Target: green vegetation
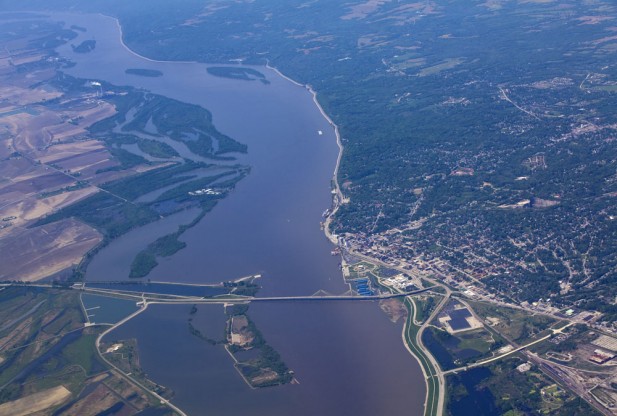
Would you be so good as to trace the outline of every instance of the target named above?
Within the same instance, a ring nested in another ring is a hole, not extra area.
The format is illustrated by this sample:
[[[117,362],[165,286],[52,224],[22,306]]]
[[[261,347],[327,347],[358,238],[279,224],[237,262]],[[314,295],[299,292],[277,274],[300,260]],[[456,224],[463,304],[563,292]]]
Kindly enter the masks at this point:
[[[475,362],[487,357],[489,353],[502,346],[503,342],[495,342],[491,333],[481,329],[455,334],[450,334],[445,330],[429,327],[424,331],[422,340],[424,345],[430,350],[442,369],[449,370],[457,367],[461,367],[469,363]]]
[[[226,307],[225,311],[228,316],[245,315],[247,314],[249,308],[249,304],[231,304],[233,305],[226,306]]]
[[[603,0],[594,3],[566,0],[558,2],[534,1],[519,3],[452,0],[444,4],[418,3],[402,8],[395,2],[380,2],[371,8],[358,7],[358,3],[308,3],[304,1],[233,3],[204,14],[202,5],[190,0],[176,6],[157,0],[145,11],[125,2],[97,0],[79,3],[85,10],[115,13],[123,23],[125,42],[140,53],[156,59],[228,62],[241,56],[246,64],[270,63],[292,78],[317,90],[323,108],[339,126],[345,147],[339,178],[350,201],[337,212],[333,232],[369,236],[398,228],[406,230],[391,256],[406,257],[436,253],[437,243],[475,254],[463,255],[457,250],[439,250],[439,257],[462,269],[478,268],[489,273],[487,284],[524,302],[547,297],[559,305],[574,304],[603,312],[608,323],[617,317],[615,276],[617,272],[617,239],[614,224],[616,145],[611,139],[617,117],[611,106],[617,73],[612,60],[611,20],[601,17],[615,15],[615,3]],[[239,67],[226,67],[221,74],[252,78]],[[529,207],[517,209],[497,207],[530,199]],[[39,8],[48,4],[42,0],[30,0],[19,7]],[[569,280],[575,290],[561,292],[558,281]],[[195,151],[211,152],[207,137]],[[426,218],[421,228],[407,228],[408,223]],[[72,3],[66,0],[54,4],[60,8]]]
[[[163,72],[156,70],[146,69],[134,68],[130,68],[125,70],[126,75],[127,74],[134,75],[148,77],[159,77],[163,76]]]
[[[225,309],[229,318],[227,338],[230,339],[232,328],[231,322],[235,318],[246,319],[247,327],[241,329],[241,333],[245,336],[251,337],[251,341],[246,345],[228,344],[226,348],[233,354],[245,350],[258,350],[258,355],[254,358],[236,362],[236,366],[238,370],[252,387],[266,387],[290,383],[293,378],[293,372],[287,367],[279,353],[268,344],[261,333],[246,313],[248,309],[248,305],[234,305]]]
[[[115,238],[127,232],[134,227],[144,225],[160,217],[154,211],[147,206],[137,205],[125,201],[105,192],[100,192],[96,194],[48,216],[35,223],[35,226],[53,222],[65,218],[74,217],[92,226],[103,233],[108,238]]]
[[[51,348],[48,354],[41,355],[39,364],[26,370],[28,374],[24,379],[28,390],[39,391],[62,384],[73,393],[79,393],[87,378],[95,373],[99,373],[105,369],[104,365],[100,360],[96,351],[95,342],[100,330],[96,329],[85,329],[82,334],[77,333],[69,342],[68,336],[59,342],[58,346],[67,342],[62,348]]]
[[[254,387],[267,387],[284,384],[291,382],[293,378],[293,373],[287,367],[282,360],[279,353],[267,344],[259,346],[260,354],[257,358],[237,363],[236,366],[243,375],[250,383]]]
[[[190,224],[180,227],[176,232],[158,239],[137,255],[131,266],[130,277],[144,277],[157,265],[156,256],[169,256],[185,247],[185,243],[178,242],[177,238],[187,229],[193,226],[223,198],[248,172],[247,168],[236,167],[231,171],[212,176],[192,180],[189,172],[209,166],[187,162],[182,164],[167,166],[103,185],[105,190],[65,208],[38,221],[35,226],[53,222],[64,218],[75,217],[101,231],[108,241],[121,235],[136,227],[141,226],[178,211],[193,207],[199,207],[202,213]],[[167,191],[150,203],[132,203],[138,197],[166,186],[173,185],[179,182],[185,182]],[[217,193],[189,194],[189,192],[198,191],[219,180],[228,177],[230,178],[216,184]]]
[[[141,226],[167,215],[192,207],[198,207],[202,210],[199,219],[216,205],[248,172],[248,167],[230,166],[226,172],[204,177],[202,171],[217,166],[184,160],[180,163],[168,164],[100,185],[107,192],[100,192],[39,220],[35,225],[40,225],[71,217],[75,217],[101,231],[106,237],[104,244],[136,227]],[[97,138],[105,142],[109,150],[119,164],[113,167],[100,170],[96,174],[106,171],[122,171],[139,166],[152,165],[146,159],[126,150],[120,146],[137,144],[140,150],[155,157],[166,159],[180,156],[169,144],[161,141],[163,133],[169,140],[185,141],[188,147],[204,155],[213,156],[233,151],[246,151],[246,147],[219,132],[212,124],[211,115],[203,108],[128,88],[104,84],[105,90],[117,93],[107,98],[117,107],[117,114],[92,125],[89,130]],[[159,239],[138,255],[131,267],[131,277],[144,277],[157,263],[156,256],[168,256],[185,247],[177,239],[188,227],[181,227],[177,232]],[[71,94],[89,92],[92,88],[90,84],[78,79],[59,74],[53,81],[55,87]],[[140,203],[135,201],[140,197],[166,187],[170,187],[152,202]],[[190,194],[197,191],[217,181],[216,192]],[[89,185],[87,180],[56,192],[58,193]],[[79,279],[87,263],[82,262],[73,278]],[[216,153],[211,149],[213,141],[218,139]],[[157,140],[143,138],[144,135],[158,136]],[[115,132],[117,126],[121,126],[122,133]],[[151,131],[150,121],[157,132]],[[129,117],[131,110],[136,113]]]
[[[117,159],[120,164],[120,167],[109,169],[112,170],[119,170],[128,169],[140,165],[146,165],[150,163],[142,157],[121,148],[114,148],[113,146],[110,150],[113,156]]]
[[[269,81],[266,80],[265,75],[255,69],[243,67],[208,67],[207,70],[209,74],[219,77],[251,81],[254,80],[260,80],[262,83],[269,84]]]
[[[148,379],[146,374],[140,366],[138,344],[136,339],[130,338],[131,339],[115,340],[108,342],[101,343],[101,350],[105,351],[110,347],[114,345],[118,348],[113,352],[105,354],[105,358],[120,369],[127,374],[131,374],[131,377],[137,380],[151,390],[163,397],[170,399],[173,395],[172,391]],[[161,407],[161,403],[156,398],[148,397],[152,405],[156,407]],[[176,414],[174,411],[169,414]],[[168,412],[163,415],[168,416]]]
[[[360,278],[366,278],[377,268],[374,264],[363,261],[349,266],[349,276],[346,278],[349,280],[354,280]]]
[[[154,157],[159,158],[166,158],[177,157],[180,155],[168,144],[160,141],[150,140],[144,139],[137,142],[139,149],[148,154]]]
[[[617,237],[614,207],[617,194],[614,89],[616,74],[611,18],[616,12],[614,1],[544,1],[508,2],[465,1],[419,2],[401,7],[398,2],[372,2],[370,7],[358,7],[358,3],[287,1],[235,3],[204,12],[202,3],[193,1],[178,3],[154,0],[145,11],[140,5],[116,0],[79,2],[82,9],[115,13],[123,23],[125,41],[139,53],[159,59],[225,62],[241,57],[248,63],[271,63],[301,83],[311,85],[319,94],[320,103],[339,127],[345,148],[339,178],[350,201],[338,210],[333,232],[358,236],[358,241],[371,243],[374,235],[397,229],[406,231],[389,237],[391,257],[410,258],[428,256],[487,277],[483,280],[491,289],[508,295],[518,302],[544,299],[558,305],[573,305],[602,312],[608,325],[616,321]],[[545,317],[497,309],[481,311],[483,305],[473,305],[484,318],[496,318],[495,327],[511,339],[523,343],[551,324]],[[489,409],[485,413],[528,413],[517,404],[538,405],[538,388],[502,393],[474,382],[450,404],[454,411],[463,396],[476,397],[476,391],[486,391],[511,406],[477,403],[470,409]],[[157,117],[157,133],[174,132],[177,140],[194,139],[194,153],[214,154],[213,137],[201,129],[190,131],[186,137]],[[43,0],[20,1],[19,8],[51,7]],[[72,33],[36,41],[63,43]],[[145,129],[149,116],[138,114],[139,123],[129,127]],[[561,410],[573,405],[572,415],[580,404],[566,400]],[[53,7],[74,5],[74,1],[58,0]],[[523,208],[508,207],[522,200],[531,201]],[[407,227],[419,218],[425,220],[420,227]],[[4,0],[0,3],[9,10],[15,3]],[[160,102],[155,111],[170,113]],[[122,115],[136,106],[120,106]],[[560,288],[560,282],[569,284],[570,290]]]
[[[532,351],[539,354],[546,354],[548,351],[562,354],[566,354],[575,351],[578,347],[589,343],[598,338],[599,334],[592,330],[589,330],[586,325],[578,324],[566,330],[567,338],[558,342],[537,344],[532,347]]]
[[[180,250],[186,246],[186,243],[178,241],[178,234],[169,234],[158,239],[147,247],[154,252],[159,256],[169,256]]]
[[[177,232],[159,238],[154,242],[149,244],[146,249],[138,253],[136,257],[132,263],[129,277],[134,278],[138,278],[145,277],[152,269],[158,265],[156,258],[158,256],[165,257],[173,255],[178,251],[186,247],[186,243],[178,241],[179,233]]]
[[[439,303],[441,298],[437,295],[423,295],[412,298],[412,301],[415,306],[416,315],[415,318],[419,323],[423,323],[431,314],[435,308]]]
[[[416,339],[420,327],[414,324],[413,319],[414,307],[409,297],[405,297],[404,303],[407,310],[407,318],[405,322],[404,333],[404,340],[407,346],[418,360],[423,369],[426,376],[427,384],[427,398],[424,416],[439,416],[437,406],[440,394],[445,394],[445,392],[441,391],[437,374],[437,370],[423,351],[418,345]]]
[[[112,153],[123,145],[136,144],[141,151],[157,158],[168,159],[174,157],[179,157],[178,153],[174,148],[164,141],[149,139],[145,139],[132,134],[111,133],[99,134],[96,135],[107,144]],[[140,163],[149,164],[145,159],[141,158]],[[119,166],[118,168],[112,168],[106,170],[120,170]],[[122,168],[132,167],[130,166],[124,166]]]
[[[190,171],[203,167],[207,167],[209,165],[188,162],[181,164],[166,166],[116,181],[102,185],[104,189],[114,194],[130,200],[134,200],[143,195],[164,187],[193,178],[195,176],[188,175]]]
[[[584,325],[579,324],[569,328],[558,338],[550,342],[539,343],[531,347],[531,351],[541,357],[548,360],[584,371],[589,371],[593,372],[606,370],[606,366],[599,365],[589,360],[590,357],[597,348],[592,342],[598,338],[602,334],[590,329]]]
[[[129,88],[124,95],[116,95],[109,98],[118,111],[116,115],[95,124],[89,129],[98,137],[104,138],[114,134],[110,133],[116,125],[120,125],[123,133],[129,134],[133,132],[149,135],[162,135],[186,145],[190,151],[198,155],[215,159],[230,159],[225,154],[234,152],[241,153],[246,153],[248,147],[219,132],[212,123],[212,115],[206,110],[199,106],[185,103],[165,97],[142,92]],[[130,121],[128,115],[132,111]]]
[[[79,53],[88,53],[95,49],[96,45],[96,41],[94,40],[86,40],[77,45],[78,46],[72,45],[71,45],[74,52]]]
[[[108,98],[117,108],[116,114],[91,126],[89,130],[96,138],[105,142],[110,152],[118,162],[117,166],[98,170],[97,174],[109,171],[122,171],[139,166],[154,165],[143,158],[121,147],[136,144],[141,151],[155,157],[163,159],[176,158],[173,163],[160,165],[149,170],[100,185],[107,192],[101,192],[41,219],[34,225],[40,225],[69,217],[75,217],[101,231],[107,237],[102,245],[134,228],[188,208],[199,207],[202,212],[193,223],[152,243],[133,260],[130,277],[144,277],[157,265],[157,256],[169,256],[186,246],[176,240],[188,227],[192,226],[216,205],[249,171],[248,167],[238,165],[221,168],[214,164],[198,163],[184,159],[178,163],[179,154],[165,140],[182,141],[195,153],[215,159],[228,152],[246,152],[245,146],[222,134],[213,126],[210,113],[198,106],[188,104],[133,89],[105,84],[105,90],[117,92]],[[53,80],[54,85],[61,90],[84,93],[90,91],[92,85],[76,78],[60,75]],[[137,202],[137,198],[168,187],[150,202]],[[72,278],[80,279],[88,261],[81,263]],[[87,180],[65,189],[58,190],[57,193],[88,185]],[[209,167],[218,172],[210,176],[203,176]],[[203,189],[215,183],[215,189],[203,193]],[[117,133],[117,126],[121,126],[122,133]],[[146,139],[148,135],[157,139]]]
[[[460,350],[473,349],[483,354],[485,354],[504,344],[500,342],[496,343],[492,338],[492,336],[489,332],[481,330],[475,330],[466,333],[457,335],[457,337],[460,341],[457,347]]]
[[[197,201],[201,203],[221,199],[225,196],[224,190],[229,184],[234,184],[248,173],[248,170],[241,170],[226,172],[216,175],[193,180],[183,183],[176,187],[165,192],[157,198],[157,202],[173,200],[179,203],[190,201]],[[215,188],[217,193],[190,194],[190,191],[194,193],[213,185],[212,184],[223,178],[228,176],[232,176],[228,182],[218,182]]]
[[[488,318],[489,326],[493,328],[498,332],[508,339],[519,344],[524,344],[540,336],[541,333],[559,321],[544,315],[533,315],[523,310],[504,307],[481,302],[468,302],[475,311],[485,322]]]
[[[134,278],[146,277],[158,264],[156,257],[167,257],[186,247],[186,243],[178,241],[179,237],[188,229],[197,224],[206,213],[213,209],[219,199],[223,198],[226,194],[223,190],[235,185],[249,171],[244,170],[228,181],[219,184],[217,189],[222,189],[215,194],[204,193],[196,195],[194,191],[199,191],[217,180],[238,172],[228,172],[213,176],[186,182],[177,187],[165,192],[154,201],[153,206],[170,201],[181,207],[197,203],[201,209],[200,215],[187,225],[180,226],[176,232],[164,236],[149,244],[146,249],[138,253],[131,265],[129,277]],[[249,293],[250,287],[245,287],[244,293]]]
[[[205,341],[211,345],[225,344],[226,340],[225,339],[217,340],[210,338],[204,334],[199,330],[192,324],[191,320],[190,318],[188,324],[189,328],[189,332],[193,335]]]
[[[448,414],[452,416],[461,416],[473,414],[478,416],[500,414],[516,415],[523,414],[547,414],[569,416],[580,416],[597,414],[595,410],[581,399],[572,395],[553,383],[551,379],[541,373],[533,365],[531,370],[523,373],[516,370],[517,366],[524,363],[521,359],[514,357],[495,362],[488,367],[477,368],[455,375],[448,376],[447,382],[449,386],[448,393],[449,409]]]
[[[188,325],[189,332],[194,336],[213,346],[224,345],[228,352],[234,357],[235,367],[249,385],[256,388],[266,387],[284,384],[291,382],[293,378],[293,372],[287,367],[279,353],[269,345],[248,315],[249,304],[225,305],[225,313],[227,317],[223,339],[217,339],[205,334],[193,325],[193,320],[198,310],[197,306],[193,304],[189,312]],[[234,282],[227,282],[225,286],[233,289],[232,293],[239,294],[235,291],[249,291],[254,295],[260,287],[251,280],[242,280]],[[254,352],[250,358],[239,358],[239,352],[250,351]],[[233,341],[232,334],[242,340],[243,341]]]
[[[0,314],[3,318],[3,322],[0,326],[0,336],[4,341],[2,353],[3,361],[0,365],[0,385],[5,386],[0,394],[0,403],[16,399],[22,395],[62,384],[74,393],[79,392],[87,376],[102,369],[102,364],[98,361],[93,341],[97,330],[83,330],[83,320],[78,293],[54,289],[45,289],[22,287],[8,287],[0,292]]]
[[[41,198],[46,198],[52,196],[61,194],[65,192],[69,192],[84,188],[88,186],[88,182],[84,181],[77,181],[74,185],[70,185],[59,189],[54,191],[46,192],[42,192],[40,195]]]
[[[149,274],[151,270],[155,268],[158,264],[155,254],[148,251],[140,251],[136,256],[131,265],[129,277],[132,278],[139,278],[144,277]]]

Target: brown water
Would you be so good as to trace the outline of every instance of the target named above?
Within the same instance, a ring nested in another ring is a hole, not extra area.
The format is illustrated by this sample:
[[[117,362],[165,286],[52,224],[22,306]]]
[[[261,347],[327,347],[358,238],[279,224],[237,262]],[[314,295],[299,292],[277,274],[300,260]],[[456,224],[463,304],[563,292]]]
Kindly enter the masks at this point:
[[[270,84],[219,78],[207,75],[206,64],[149,61],[130,52],[121,44],[119,29],[114,19],[96,15],[53,15],[57,19],[88,28],[74,44],[86,39],[97,39],[96,50],[86,55],[74,54],[68,45],[58,51],[78,64],[66,72],[80,78],[105,80],[117,85],[130,85],[183,101],[202,105],[213,113],[215,124],[220,131],[248,145],[249,153],[240,159],[253,167],[250,175],[241,181],[237,188],[197,225],[182,236],[188,247],[162,262],[148,277],[154,280],[208,283],[259,273],[263,274],[261,295],[310,295],[321,288],[335,294],[347,291],[338,268],[339,258],[330,256],[332,247],[319,228],[322,212],[331,205],[330,182],[338,151],[333,130],[319,112],[307,90],[284,79],[266,68],[255,68],[267,75]],[[250,314],[265,337],[295,372],[300,384],[265,389],[251,390],[236,373],[231,360],[222,347],[213,347],[189,334],[187,323],[189,306],[154,306],[108,336],[112,338],[134,337],[138,339],[142,365],[153,380],[176,391],[173,402],[191,414],[245,415],[421,415],[425,396],[425,383],[419,366],[402,344],[400,324],[392,324],[375,303],[359,302],[337,303],[289,303],[252,305]],[[115,261],[123,253],[136,252],[135,246],[156,235],[167,234],[170,223],[156,223],[136,230],[113,242],[96,256],[87,271],[88,279],[117,280],[128,276],[129,261]],[[155,69],[165,73],[161,78],[149,78],[124,74],[127,68]],[[221,309],[202,307],[199,313],[215,320]]]

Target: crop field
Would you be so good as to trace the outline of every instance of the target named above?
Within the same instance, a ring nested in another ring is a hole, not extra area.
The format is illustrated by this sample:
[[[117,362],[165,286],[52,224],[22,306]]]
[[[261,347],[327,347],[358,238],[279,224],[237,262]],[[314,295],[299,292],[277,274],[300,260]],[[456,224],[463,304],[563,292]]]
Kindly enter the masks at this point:
[[[0,271],[0,280],[16,280],[33,281],[70,269],[79,263],[84,254],[93,248],[103,240],[101,234],[91,227],[72,218],[34,228],[21,230],[9,239],[0,239],[0,260],[3,265]]]
[[[5,287],[0,292],[0,315],[4,317],[0,330],[0,415],[52,415],[109,414],[134,415],[146,409],[158,408],[155,414],[163,416],[172,414],[150,395],[125,379],[114,370],[110,370],[100,358],[94,342],[106,326],[85,326],[78,292],[73,290],[24,287]],[[138,365],[134,365],[131,370],[140,371]],[[136,352],[134,356],[138,363]]]
[[[33,281],[52,276],[57,279],[73,279],[81,277],[75,266],[85,267],[88,253],[131,229],[184,209],[198,207],[206,213],[248,173],[248,167],[239,165],[218,166],[216,160],[233,161],[232,153],[246,153],[246,146],[221,133],[213,126],[211,114],[204,108],[126,87],[121,87],[73,78],[64,74],[61,69],[68,63],[53,49],[76,35],[56,22],[39,22],[34,30],[30,23],[2,21],[0,27],[5,48],[0,54],[0,199],[0,279]],[[184,247],[177,244],[174,249],[148,251],[148,267],[140,267],[139,277],[143,277],[157,264],[156,257],[170,255]],[[137,202],[126,190],[139,183],[146,186],[137,191],[155,192],[164,187],[155,201]],[[219,174],[205,178],[200,170],[219,167]],[[189,194],[207,186],[217,189],[206,194]],[[213,163],[193,163],[197,156],[211,158]],[[95,43],[74,47],[78,49],[94,47]],[[164,172],[177,172],[178,176],[166,177]],[[173,235],[179,236],[184,228]]]
[[[63,386],[59,386],[35,393],[34,393],[25,397],[0,405],[0,414],[12,416],[25,416],[44,411],[51,407],[57,406],[67,400],[71,395],[70,391]]]

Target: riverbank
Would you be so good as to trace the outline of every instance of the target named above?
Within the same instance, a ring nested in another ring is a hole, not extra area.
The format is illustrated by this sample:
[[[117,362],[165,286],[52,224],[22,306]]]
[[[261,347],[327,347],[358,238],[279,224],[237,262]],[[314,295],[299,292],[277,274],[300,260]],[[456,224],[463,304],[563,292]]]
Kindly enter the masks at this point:
[[[109,367],[114,369],[117,373],[131,384],[141,389],[154,397],[162,404],[167,406],[181,416],[188,416],[186,413],[166,399],[144,385],[129,374],[125,373],[114,364],[107,360],[100,348],[101,341],[103,337],[147,310],[148,306],[148,302],[144,302],[142,307],[141,307],[136,311],[115,324],[111,326],[100,334],[95,341],[95,348],[101,360],[106,363]]]
[[[69,72],[83,77],[130,85],[210,109],[216,126],[225,134],[247,143],[250,149],[245,162],[255,168],[233,195],[182,237],[188,247],[162,261],[153,271],[152,280],[199,283],[227,281],[254,273],[263,274],[263,297],[303,296],[323,290],[329,293],[342,293],[349,288],[342,281],[338,258],[331,256],[332,243],[318,227],[324,209],[333,206],[333,194],[339,194],[334,203],[338,205],[344,197],[333,174],[339,172],[342,148],[340,135],[318,104],[316,93],[264,68],[271,84],[215,78],[207,73],[208,64],[155,63],[153,59],[143,60],[120,43],[117,23],[101,16],[92,16],[80,21],[90,23],[88,37],[97,36],[97,49],[87,56],[75,56],[76,64]],[[301,387],[291,384],[271,389],[250,390],[233,369],[227,353],[215,348],[206,348],[186,330],[186,315],[184,307],[153,308],[109,334],[115,338],[133,338],[138,339],[142,364],[150,379],[174,390],[173,402],[186,412],[199,414],[204,409],[223,415],[239,414],[247,409],[277,415],[341,414],[349,411],[357,415],[384,414],[399,414],[404,411],[421,414],[425,393],[421,371],[400,342],[400,330],[375,305],[369,302],[261,302],[251,307],[251,314],[260,330],[285,361],[302,379]],[[159,78],[127,77],[124,68],[142,68],[161,71],[165,76]],[[115,276],[107,262],[96,269],[97,276]],[[336,386],[342,385],[355,392],[364,392],[361,400],[342,393]],[[358,366],[356,362],[370,362],[374,356],[382,357],[379,366]],[[102,72],[101,63],[113,58],[117,67]],[[120,240],[114,247],[121,254],[132,247]],[[219,375],[212,378],[214,368]]]
[[[404,300],[408,313],[401,335],[404,346],[419,364],[425,379],[427,391],[424,406],[424,416],[440,416],[443,412],[445,400],[445,382],[437,363],[423,344],[421,338],[424,329],[430,320],[424,325],[415,326],[415,309],[411,304],[409,299]],[[304,85],[286,76],[275,67],[271,66],[268,60],[266,67],[295,85],[306,88],[312,96],[313,101],[321,114],[334,129],[337,145],[339,150],[332,180],[334,194],[332,210],[325,220],[323,228],[326,236],[330,242],[336,246],[339,244],[337,236],[332,231],[330,227],[333,219],[341,205],[348,202],[342,193],[338,179],[338,175],[344,149],[341,139],[339,128],[326,113],[317,98],[317,94],[308,83]]]
[[[446,387],[444,374],[436,360],[426,346],[422,343],[422,335],[424,331],[437,316],[450,299],[451,293],[450,289],[442,283],[433,279],[425,278],[436,287],[440,287],[445,289],[445,296],[431,314],[423,323],[419,323],[416,318],[416,311],[415,304],[409,296],[404,299],[404,303],[408,313],[403,329],[402,334],[403,343],[408,352],[412,355],[419,364],[425,379],[427,390],[424,403],[424,416],[442,416],[445,406],[445,401]],[[348,251],[353,255],[375,265],[392,268],[404,274],[407,271],[399,266],[390,266],[380,261],[356,252],[352,248]]]
[[[408,298],[404,302],[408,315],[401,334],[403,342],[408,351],[417,361],[420,365],[427,385],[427,393],[425,401],[425,406],[424,416],[441,416],[437,411],[436,401],[438,403],[439,391],[438,382],[435,380],[436,372],[427,356],[423,353],[421,345],[417,343],[417,337],[420,327],[415,324],[415,315],[416,309]]]
[[[324,226],[324,231],[326,236],[333,244],[338,245],[337,239],[330,229],[332,219],[338,210],[340,205],[348,202],[342,193],[338,179],[338,175],[344,149],[338,125],[328,116],[319,102],[317,97],[317,93],[309,84],[302,84],[282,73],[278,68],[271,66],[267,59],[265,67],[274,72],[280,77],[297,86],[304,87],[311,94],[312,99],[318,110],[323,117],[332,127],[334,131],[336,139],[336,143],[339,150],[332,179],[333,188],[335,196],[331,213],[326,219]],[[120,22],[118,18],[99,13],[100,16],[113,19],[119,31],[119,40],[123,48],[132,55],[149,62],[160,63],[198,64],[198,61],[172,61],[151,59],[140,54],[131,49],[124,41],[124,33]]]
[[[122,26],[118,18],[101,13],[96,14],[105,18],[113,19],[118,29],[120,43],[124,49],[132,55],[141,59],[145,60],[149,62],[158,63],[167,63],[190,64],[195,64],[199,62],[195,61],[175,61],[157,60],[146,57],[136,52],[127,46],[124,40],[124,35]]]
[[[338,210],[340,205],[349,202],[344,197],[339,184],[338,175],[344,149],[341,139],[339,128],[323,109],[317,98],[317,92],[308,84],[302,84],[285,75],[276,68],[270,65],[268,60],[265,67],[273,71],[278,75],[295,85],[303,87],[312,95],[312,100],[325,120],[333,127],[336,139],[336,143],[339,150],[337,157],[335,168],[333,174],[332,181],[335,198],[333,200],[333,204],[331,212],[327,217],[324,223],[324,232],[326,236],[334,245],[338,245],[338,240],[336,236],[330,229],[332,219]]]

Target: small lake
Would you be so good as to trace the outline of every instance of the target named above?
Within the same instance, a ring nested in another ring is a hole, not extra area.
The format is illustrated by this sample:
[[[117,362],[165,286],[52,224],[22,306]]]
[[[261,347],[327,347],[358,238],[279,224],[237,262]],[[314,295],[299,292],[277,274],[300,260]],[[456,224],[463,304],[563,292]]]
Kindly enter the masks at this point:
[[[53,15],[56,19],[87,28],[73,44],[96,38],[96,48],[88,54],[75,54],[68,44],[58,50],[77,64],[65,72],[76,77],[138,87],[182,101],[201,105],[213,113],[214,123],[220,131],[248,145],[248,155],[239,158],[253,169],[232,193],[181,238],[188,246],[171,257],[164,258],[148,277],[154,281],[212,283],[262,273],[260,296],[309,295],[321,289],[337,295],[347,290],[338,267],[340,258],[329,255],[333,248],[319,227],[323,211],[331,206],[330,184],[338,152],[333,129],[320,113],[307,90],[262,67],[251,67],[263,73],[270,83],[219,78],[207,74],[207,64],[151,61],[130,52],[121,42],[119,27],[114,19],[98,15]],[[172,401],[189,414],[244,415],[422,415],[426,391],[424,378],[418,364],[403,346],[400,323],[393,324],[374,302],[305,302],[251,305],[249,313],[262,333],[295,373],[299,384],[256,390],[250,389],[234,369],[232,360],[221,346],[211,346],[188,331],[190,305],[155,305],[108,336],[113,339],[137,338],[143,370],[155,381],[176,391]],[[121,280],[127,278],[131,255],[178,224],[191,222],[191,212],[133,230],[96,254],[87,271],[88,280]],[[199,320],[220,322],[222,309],[203,308]],[[130,67],[163,72],[163,76],[152,78],[125,74]]]

